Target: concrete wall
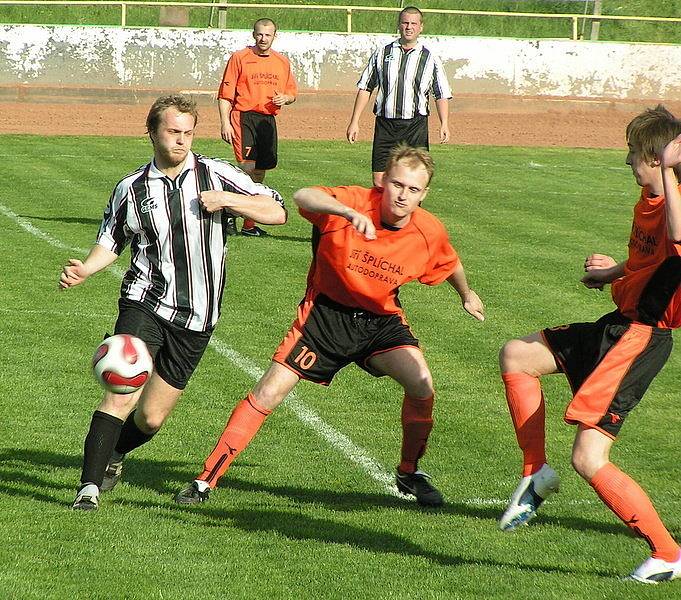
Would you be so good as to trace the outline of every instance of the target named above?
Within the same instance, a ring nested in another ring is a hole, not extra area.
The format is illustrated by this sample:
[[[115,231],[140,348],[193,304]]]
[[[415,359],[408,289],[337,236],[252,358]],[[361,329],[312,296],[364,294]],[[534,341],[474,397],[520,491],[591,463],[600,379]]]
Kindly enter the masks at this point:
[[[228,56],[251,42],[250,31],[171,29],[133,29],[59,26],[0,26],[0,86],[87,87],[127,90],[143,89],[160,90],[215,90]],[[681,46],[665,45],[576,42],[564,40],[523,40],[425,36],[424,42],[441,56],[454,89],[461,93],[595,97],[619,99],[671,99],[681,97]],[[302,90],[352,91],[359,75],[374,47],[391,41],[392,36],[357,34],[292,33],[280,32],[273,48],[288,55]]]

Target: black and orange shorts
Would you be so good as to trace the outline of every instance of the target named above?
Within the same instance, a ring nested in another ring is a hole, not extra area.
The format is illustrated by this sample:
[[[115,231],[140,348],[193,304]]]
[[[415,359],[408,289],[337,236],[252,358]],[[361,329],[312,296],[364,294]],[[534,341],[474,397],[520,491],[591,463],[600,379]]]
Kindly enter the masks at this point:
[[[237,111],[233,110],[230,114],[230,121],[234,131],[233,148],[237,162],[255,162],[255,169],[266,170],[274,169],[277,165],[278,159],[277,153],[278,149],[278,140],[275,116],[251,111]]]
[[[615,310],[593,323],[576,323],[542,330],[542,337],[553,354],[560,369],[567,377],[573,393],[573,398],[566,409],[564,420],[570,424],[580,424],[597,429],[614,439],[630,411],[638,404],[654,378],[665,364],[671,352],[672,342],[671,330],[653,327],[630,321]]]
[[[371,368],[369,361],[373,356],[402,347],[418,347],[418,341],[400,315],[380,315],[338,303],[324,295],[320,294],[315,297],[307,296],[299,305],[297,318],[274,354],[273,360],[288,368],[304,379],[327,386],[339,370],[353,362],[372,375],[379,377],[384,374]]]

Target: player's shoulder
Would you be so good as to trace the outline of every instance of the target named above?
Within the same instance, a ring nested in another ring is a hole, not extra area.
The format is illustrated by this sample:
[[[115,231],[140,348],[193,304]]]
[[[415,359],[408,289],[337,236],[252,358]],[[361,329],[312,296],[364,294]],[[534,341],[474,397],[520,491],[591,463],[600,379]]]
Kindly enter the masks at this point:
[[[231,68],[240,68],[246,58],[252,51],[250,47],[247,47],[242,49],[235,51],[229,56],[227,63]]]
[[[420,207],[413,212],[412,217],[412,222],[426,238],[443,235],[448,236],[447,229],[440,219],[430,212]]]
[[[246,46],[248,47],[243,48],[232,53],[230,57],[230,60],[235,59],[235,60],[239,60],[248,55],[252,53],[253,51],[251,46]]]
[[[274,50],[275,49],[270,49],[270,53],[273,57],[281,62],[288,64],[290,63],[290,61],[288,57],[282,53]]]
[[[332,195],[336,197],[370,198],[372,189],[356,185],[342,185],[340,186],[320,186],[321,189],[325,189]]]
[[[210,170],[212,170],[220,174],[239,175],[243,175],[245,174],[243,170],[224,159],[216,157],[209,157],[199,154],[194,154],[195,162],[206,167]]]
[[[122,177],[114,186],[114,192],[120,194],[127,192],[133,185],[138,180],[145,177],[151,163],[147,163],[140,166]]]
[[[431,60],[435,62],[441,62],[440,57],[429,42],[425,43],[425,44],[419,40],[417,47],[419,51],[427,60]]]

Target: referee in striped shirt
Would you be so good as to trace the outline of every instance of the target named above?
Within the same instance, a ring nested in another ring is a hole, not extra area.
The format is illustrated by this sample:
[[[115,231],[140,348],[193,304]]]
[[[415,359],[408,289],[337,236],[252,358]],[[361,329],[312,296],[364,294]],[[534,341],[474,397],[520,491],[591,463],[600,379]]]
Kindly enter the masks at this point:
[[[98,509],[100,491],[111,489],[121,476],[123,456],[151,439],[172,411],[203,354],[218,319],[225,280],[225,248],[228,218],[238,216],[269,224],[283,224],[287,219],[282,198],[276,191],[253,181],[247,174],[226,162],[197,155],[191,151],[198,115],[195,101],[179,94],[160,97],[152,106],[146,123],[154,154],[152,161],[122,179],[116,186],[106,209],[95,244],[84,261],[70,259],[60,275],[61,289],[74,287],[113,263],[128,244],[131,249],[131,265],[123,279],[115,334],[132,334],[143,340],[154,358],[154,372],[142,390],[128,395],[106,393],[93,415],[85,442],[81,484],[71,508],[79,510]]]
[[[433,93],[440,124],[440,143],[447,143],[450,136],[448,122],[448,102],[452,94],[440,59],[421,43],[418,38],[423,29],[423,15],[418,8],[409,5],[400,12],[398,20],[399,39],[374,51],[357,85],[358,91],[346,135],[349,142],[354,144],[359,132],[359,117],[368,103],[373,90],[377,89],[374,110],[376,117],[372,154],[373,185],[382,188],[382,178],[391,148],[402,142],[414,147],[429,148],[428,132],[429,94]]]

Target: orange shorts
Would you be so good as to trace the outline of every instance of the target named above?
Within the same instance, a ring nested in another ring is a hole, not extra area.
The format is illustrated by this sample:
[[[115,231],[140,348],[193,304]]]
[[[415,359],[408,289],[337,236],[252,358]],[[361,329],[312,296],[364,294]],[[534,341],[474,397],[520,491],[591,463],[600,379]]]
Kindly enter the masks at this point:
[[[594,323],[576,323],[542,330],[542,337],[553,354],[561,371],[566,374],[573,392],[573,399],[567,407],[564,418],[568,424],[581,424],[598,429],[610,437],[615,438],[628,414],[639,402],[652,381],[667,361],[672,347],[671,330],[653,327],[630,321],[616,311],[606,315]]]

